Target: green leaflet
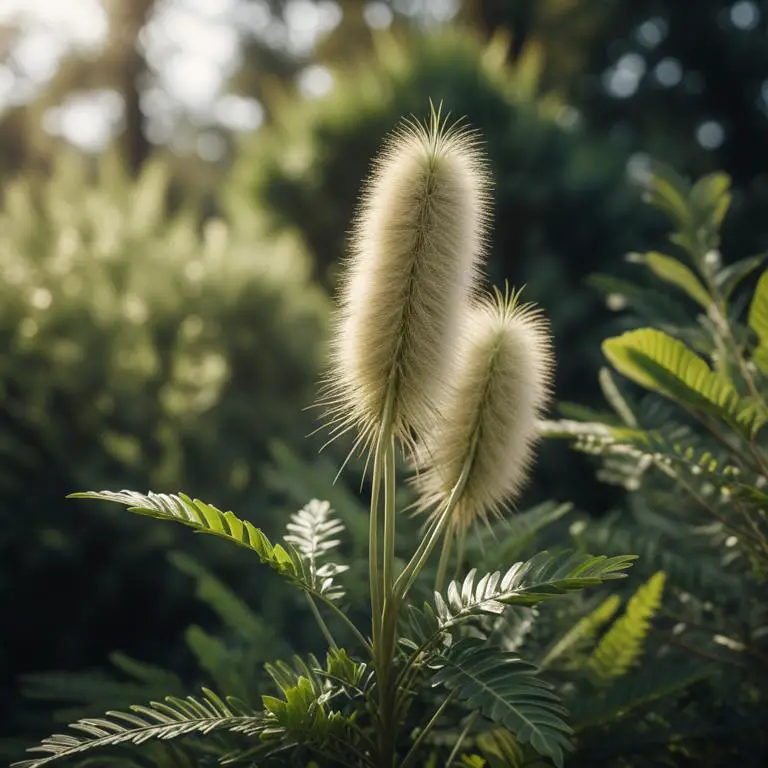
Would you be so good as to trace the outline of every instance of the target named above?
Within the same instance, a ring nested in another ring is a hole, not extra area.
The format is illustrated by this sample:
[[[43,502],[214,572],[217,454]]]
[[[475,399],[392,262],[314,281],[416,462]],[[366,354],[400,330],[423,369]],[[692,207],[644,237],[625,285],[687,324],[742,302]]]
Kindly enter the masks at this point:
[[[649,252],[642,254],[631,254],[629,260],[644,264],[658,277],[666,282],[679,288],[683,291],[693,300],[706,310],[712,304],[712,299],[704,286],[695,274],[685,265],[676,258],[657,252]]]
[[[296,685],[282,690],[283,698],[263,695],[262,700],[265,713],[262,735],[264,739],[286,738],[298,744],[323,744],[332,739],[351,745],[350,739],[355,715],[349,717],[326,706],[333,692],[319,694],[314,683],[303,675],[297,679]]]
[[[750,406],[743,401],[730,383],[713,372],[704,360],[693,352],[682,342],[660,331],[643,327],[603,341],[603,352],[612,364],[620,373],[642,386],[660,393],[671,399],[698,410],[706,411],[756,432],[765,420]]]
[[[689,211],[687,199],[689,194],[689,185],[672,168],[658,164],[655,168],[648,181],[649,188],[644,195],[645,201],[665,212],[671,220],[681,227],[685,225],[689,217]]]
[[[432,682],[457,693],[470,709],[477,710],[494,722],[511,730],[521,743],[528,743],[540,754],[551,757],[559,768],[563,765],[564,751],[570,748],[569,735],[572,731],[563,719],[565,711],[550,685],[536,676],[536,668],[511,653],[488,647],[484,642],[473,638],[466,638],[457,642],[446,652],[436,655],[434,666],[438,668]]]
[[[749,326],[758,336],[759,342],[753,353],[753,360],[763,373],[768,375],[768,271],[764,271],[758,282],[749,311],[748,320]]]
[[[435,609],[441,625],[446,628],[474,615],[485,614],[501,614],[508,605],[532,606],[551,597],[627,576],[624,572],[637,557],[630,555],[611,557],[566,553],[553,556],[545,551],[538,554],[528,561],[515,563],[503,575],[498,571],[486,574],[475,583],[476,569],[471,570],[462,582],[453,581],[449,584],[445,598],[435,592]]]
[[[315,591],[331,599],[338,599],[344,596],[344,589],[333,582],[335,576],[347,570],[349,566],[328,562],[320,565],[319,561],[342,542],[334,537],[345,530],[343,523],[336,517],[328,502],[313,499],[299,511],[291,515],[291,520],[286,527],[289,532],[283,539],[288,543],[293,545],[307,563],[310,583]]]
[[[177,522],[192,528],[197,532],[221,537],[256,553],[262,562],[301,585],[306,582],[301,556],[295,552],[289,552],[279,544],[272,544],[265,534],[249,522],[239,518],[230,511],[224,512],[211,505],[183,494],[162,494],[151,492],[145,495],[134,491],[72,493],[68,498],[79,498],[112,501],[125,505],[131,513]]]
[[[166,697],[165,703],[153,702],[146,706],[134,705],[131,712],[108,712],[105,717],[81,719],[68,727],[77,734],[55,734],[43,740],[39,745],[28,750],[46,753],[44,757],[14,763],[12,768],[38,768],[56,760],[81,754],[92,749],[108,747],[124,744],[139,744],[151,740],[167,740],[195,734],[206,734],[218,730],[240,733],[246,736],[255,736],[263,731],[264,725],[262,716],[254,712],[243,712],[234,700],[228,698],[226,703],[212,691],[203,688],[204,697],[200,698],[189,696],[184,698]]]
[[[666,577],[664,572],[659,571],[640,587],[629,601],[625,612],[609,629],[591,655],[587,663],[588,668],[596,681],[602,684],[625,674],[639,660],[645,638],[650,628],[650,622],[660,605]]]

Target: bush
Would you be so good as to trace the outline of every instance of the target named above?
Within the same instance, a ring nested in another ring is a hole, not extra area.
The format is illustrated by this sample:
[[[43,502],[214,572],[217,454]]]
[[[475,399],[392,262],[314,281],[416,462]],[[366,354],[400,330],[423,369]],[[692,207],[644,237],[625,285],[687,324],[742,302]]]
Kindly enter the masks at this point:
[[[649,286],[602,277],[600,283],[627,311],[624,324],[635,327],[639,318],[649,326],[629,330],[602,343],[604,355],[623,380],[604,370],[600,376],[610,411],[593,413],[572,409],[573,420],[546,425],[549,434],[574,439],[576,447],[598,457],[601,478],[629,490],[626,508],[580,530],[582,546],[621,553],[627,545],[640,555],[638,568],[648,574],[663,568],[669,579],[656,633],[656,660],[686,657],[707,672],[707,684],[694,696],[684,696],[670,716],[647,717],[610,738],[594,738],[587,751],[593,763],[620,755],[629,757],[633,738],[646,739],[645,752],[653,738],[657,765],[683,754],[696,765],[762,765],[767,748],[765,715],[767,656],[765,585],[768,574],[768,498],[764,489],[768,472],[768,444],[765,433],[768,409],[768,272],[763,271],[752,290],[765,259],[761,256],[724,264],[719,234],[731,201],[730,178],[722,173],[707,174],[693,184],[662,168],[648,178],[648,199],[671,219],[673,232],[664,252],[634,253],[632,262],[653,278]],[[655,675],[652,666],[642,670],[649,681]],[[657,678],[665,686],[673,677],[669,675]],[[630,764],[643,764],[639,753]]]
[[[174,657],[174,647],[150,646],[142,627],[153,624],[155,638],[173,637],[189,618],[190,600],[179,599],[180,580],[155,580],[156,569],[165,567],[159,547],[169,544],[167,533],[145,532],[120,520],[91,526],[89,517],[70,520],[64,495],[81,487],[132,486],[177,490],[183,477],[190,492],[203,497],[214,489],[224,505],[237,506],[263,525],[270,495],[260,476],[272,440],[277,438],[290,447],[305,436],[314,420],[301,410],[311,402],[326,329],[327,297],[310,282],[308,261],[290,237],[272,240],[268,249],[258,239],[258,227],[242,216],[204,222],[187,207],[168,213],[169,181],[164,163],[152,160],[134,184],[109,157],[90,170],[80,158],[62,159],[47,180],[18,179],[7,183],[0,218],[0,434],[0,557],[7,575],[0,588],[7,623],[0,658],[4,692],[12,672],[51,667],[77,668],[119,646],[161,662]],[[241,562],[236,552],[221,563],[227,574],[237,574]],[[72,597],[65,603],[48,599],[52,582]],[[50,643],[65,615],[68,631]]]

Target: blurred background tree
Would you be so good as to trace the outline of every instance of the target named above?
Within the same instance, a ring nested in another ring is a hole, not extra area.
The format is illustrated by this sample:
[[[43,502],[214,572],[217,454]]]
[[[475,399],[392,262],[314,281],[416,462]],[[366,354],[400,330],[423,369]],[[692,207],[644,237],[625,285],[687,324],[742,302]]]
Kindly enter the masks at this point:
[[[724,232],[733,259],[767,249],[761,213],[768,199],[768,146],[762,140],[768,118],[768,0],[701,0],[693,13],[686,3],[661,0],[373,0],[5,0],[0,3],[0,336],[0,502],[3,611],[10,616],[0,657],[5,706],[17,673],[55,667],[75,669],[101,661],[119,636],[130,636],[130,654],[170,665],[180,660],[176,638],[194,616],[172,578],[158,585],[161,542],[138,537],[138,526],[90,516],[68,520],[63,495],[80,487],[187,488],[222,506],[274,519],[314,488],[297,479],[319,444],[301,439],[314,425],[308,406],[321,364],[327,314],[359,184],[382,137],[403,114],[424,115],[430,97],[483,133],[496,185],[489,279],[527,285],[526,296],[544,306],[553,323],[558,351],[558,398],[594,405],[600,340],[611,333],[609,314],[583,281],[594,270],[620,275],[622,254],[654,244],[661,224],[640,205],[635,185],[653,159],[667,160],[686,176],[722,167],[734,178],[735,201]],[[547,444],[525,503],[554,495],[599,516],[620,498],[617,491],[584,479],[587,460]],[[89,579],[81,563],[101,558],[114,565],[94,602],[38,609],[56,584],[78,595]],[[230,582],[246,581],[237,560],[215,563]],[[140,623],[108,630],[127,613],[155,623],[151,638]],[[278,438],[289,469],[273,459]],[[261,585],[249,585],[255,606],[262,598]],[[66,623],[68,635],[55,643],[49,640]]]

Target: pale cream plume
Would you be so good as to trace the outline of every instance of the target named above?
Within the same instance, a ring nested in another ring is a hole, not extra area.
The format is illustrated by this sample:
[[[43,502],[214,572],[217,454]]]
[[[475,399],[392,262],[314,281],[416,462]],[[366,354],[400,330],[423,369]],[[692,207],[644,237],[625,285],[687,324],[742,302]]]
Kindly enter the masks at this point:
[[[417,454],[418,474],[413,482],[420,493],[419,509],[439,515],[464,470],[467,481],[451,516],[450,530],[463,531],[475,520],[487,521],[489,515],[496,514],[520,492],[531,466],[538,422],[550,398],[554,360],[548,325],[536,307],[519,304],[519,295],[497,292],[494,296],[483,299],[470,309],[465,318],[453,373],[454,382],[441,405],[441,419],[420,446]]]

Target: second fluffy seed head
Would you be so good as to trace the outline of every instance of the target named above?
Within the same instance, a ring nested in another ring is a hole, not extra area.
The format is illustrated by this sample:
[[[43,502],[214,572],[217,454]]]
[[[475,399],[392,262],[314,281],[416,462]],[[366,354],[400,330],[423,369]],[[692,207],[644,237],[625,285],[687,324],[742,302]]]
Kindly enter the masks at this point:
[[[519,304],[518,296],[499,293],[482,300],[468,311],[459,343],[453,385],[440,405],[441,418],[420,447],[418,454],[419,473],[414,482],[420,493],[420,509],[439,515],[464,472],[464,485],[451,519],[451,528],[455,531],[464,529],[477,519],[486,520],[490,514],[497,513],[519,493],[530,469],[537,432],[537,423],[549,400],[554,362],[548,324],[533,306]]]

